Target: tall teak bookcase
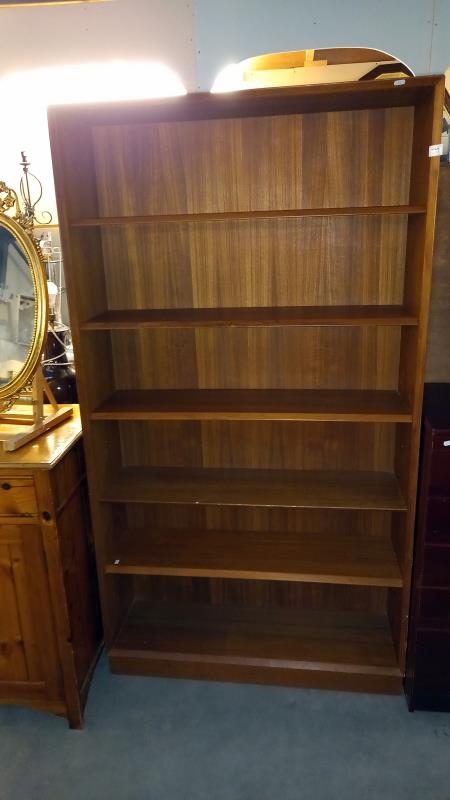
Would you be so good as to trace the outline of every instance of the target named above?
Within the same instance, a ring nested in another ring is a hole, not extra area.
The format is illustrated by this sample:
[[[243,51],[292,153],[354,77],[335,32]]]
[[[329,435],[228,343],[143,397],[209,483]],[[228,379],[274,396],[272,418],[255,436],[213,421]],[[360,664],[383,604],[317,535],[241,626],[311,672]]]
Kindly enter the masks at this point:
[[[429,146],[440,142],[444,80],[433,77],[250,91],[221,95],[197,94],[161,100],[50,109],[50,130],[87,456],[106,640],[112,670],[119,672],[389,692],[400,690],[404,672],[422,391],[439,157],[429,157]]]

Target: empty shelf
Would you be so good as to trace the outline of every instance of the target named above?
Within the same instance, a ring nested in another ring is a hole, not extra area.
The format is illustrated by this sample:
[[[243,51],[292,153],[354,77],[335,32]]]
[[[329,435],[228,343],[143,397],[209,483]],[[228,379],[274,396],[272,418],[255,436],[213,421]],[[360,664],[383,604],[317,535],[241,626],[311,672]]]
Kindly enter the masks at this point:
[[[176,606],[156,606],[153,602],[139,601],[134,603],[109,653],[112,671],[180,677],[276,683],[397,692],[401,690],[401,677],[386,615],[374,613],[319,612],[292,609],[255,609],[235,607]]]
[[[404,307],[396,305],[350,305],[344,306],[265,307],[136,309],[108,310],[81,324],[82,330],[130,330],[165,327],[180,328],[203,327],[269,327],[314,325],[333,326],[399,325],[414,326],[418,323],[417,316]]]
[[[280,470],[248,469],[197,469],[124,467],[107,481],[101,494],[102,501],[121,502],[188,504],[306,508],[337,508],[403,511],[406,507],[395,475],[387,472],[362,471]]]
[[[125,531],[118,539],[105,568],[107,573],[222,578],[230,578],[398,587],[402,586],[402,579],[389,535],[381,536],[364,535],[358,532],[343,532],[339,534],[253,531],[176,530],[153,530],[140,529]]]
[[[330,421],[411,422],[412,413],[405,399],[395,391],[303,390],[190,389],[186,390],[119,390],[104,401],[91,415],[94,420],[253,420]]]
[[[190,222],[199,223],[238,220],[286,218],[296,218],[316,216],[382,215],[403,214],[417,215],[425,213],[425,208],[421,206],[409,205],[383,205],[379,206],[335,207],[292,209],[278,209],[213,212],[164,214],[153,215],[106,216],[93,218],[75,219],[70,222],[71,227],[89,227],[134,224],[152,224]]]

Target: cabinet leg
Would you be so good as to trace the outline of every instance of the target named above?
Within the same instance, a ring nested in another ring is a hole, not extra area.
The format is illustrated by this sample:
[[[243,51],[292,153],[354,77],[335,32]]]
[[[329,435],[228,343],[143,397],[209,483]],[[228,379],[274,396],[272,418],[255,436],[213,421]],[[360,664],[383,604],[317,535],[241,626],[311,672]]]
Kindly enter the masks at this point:
[[[69,713],[67,718],[68,720],[69,728],[72,730],[82,730],[84,726],[84,719],[82,714],[73,713]]]

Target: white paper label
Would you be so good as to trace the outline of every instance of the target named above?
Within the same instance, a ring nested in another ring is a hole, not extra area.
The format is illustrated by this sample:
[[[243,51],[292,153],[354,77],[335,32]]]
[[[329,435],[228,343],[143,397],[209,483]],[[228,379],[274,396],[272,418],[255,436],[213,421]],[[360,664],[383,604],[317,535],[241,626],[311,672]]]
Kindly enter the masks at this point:
[[[394,81],[394,86],[401,86],[405,84],[405,80],[403,79],[398,79]]]
[[[429,157],[441,156],[443,153],[443,144],[442,143],[429,146]]]
[[[450,440],[447,440],[443,442],[444,447],[450,447]]]

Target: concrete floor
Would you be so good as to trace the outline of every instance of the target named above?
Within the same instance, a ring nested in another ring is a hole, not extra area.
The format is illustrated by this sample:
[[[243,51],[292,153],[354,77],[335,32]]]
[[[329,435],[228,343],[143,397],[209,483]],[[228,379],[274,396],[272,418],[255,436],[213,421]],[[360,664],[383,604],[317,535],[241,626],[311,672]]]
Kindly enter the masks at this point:
[[[111,676],[103,658],[96,673],[87,708],[85,731],[70,731],[63,720],[34,711],[11,707],[0,707],[0,800],[342,800],[450,800],[450,715],[407,711],[404,698],[239,685]]]

